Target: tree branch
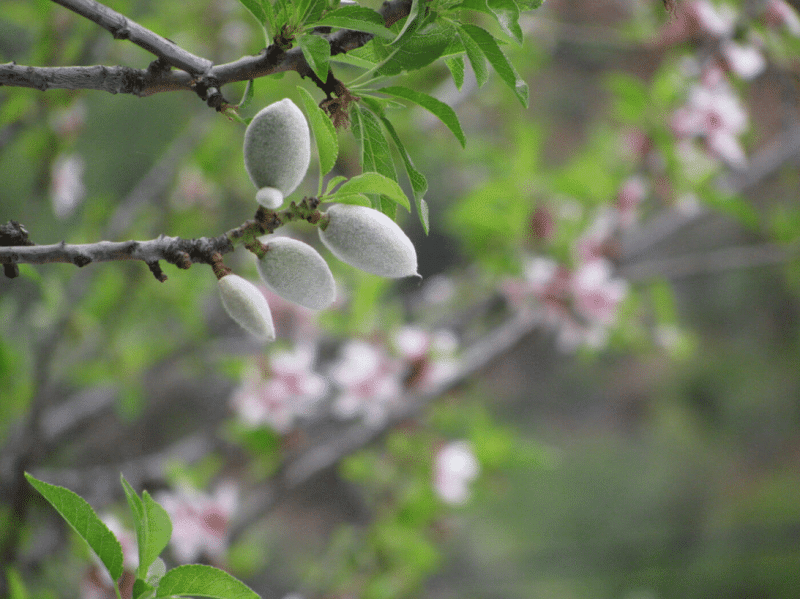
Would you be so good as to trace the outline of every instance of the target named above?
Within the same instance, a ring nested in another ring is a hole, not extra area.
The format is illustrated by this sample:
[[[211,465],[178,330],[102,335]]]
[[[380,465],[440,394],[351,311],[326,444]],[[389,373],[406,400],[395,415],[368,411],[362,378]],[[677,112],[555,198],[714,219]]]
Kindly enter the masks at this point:
[[[180,91],[192,91],[208,100],[204,90],[235,82],[245,81],[292,70],[302,74],[311,72],[300,48],[294,48],[282,53],[274,44],[257,55],[246,56],[225,64],[211,66],[211,62],[182,51],[177,45],[137,25],[123,16],[91,0],[52,0],[80,13],[73,5],[82,7],[86,5],[100,7],[116,17],[102,22],[97,21],[100,17],[87,16],[119,37],[124,37],[156,54],[160,59],[183,70],[175,71],[156,68],[138,69],[121,66],[92,66],[44,67],[26,66],[9,63],[0,65],[0,85],[32,88],[44,91],[51,89],[86,89],[104,91],[111,93],[129,93],[141,97],[163,92]],[[323,37],[330,43],[332,56],[350,51],[366,44],[372,39],[373,35],[351,30],[341,30]],[[388,25],[409,14],[410,0],[392,0],[383,4],[378,10]],[[139,33],[146,32],[151,36],[145,39],[131,35],[135,31]],[[151,48],[142,44],[154,40],[162,40]],[[121,26],[119,19],[123,19],[130,26],[128,30]],[[184,53],[179,55],[176,49]],[[127,36],[120,34],[127,31]]]
[[[90,20],[110,32],[115,39],[126,39],[153,54],[168,64],[181,69],[193,75],[198,76],[205,74],[211,67],[213,63],[209,60],[192,54],[171,41],[155,33],[108,7],[94,0],[51,0],[54,2]]]

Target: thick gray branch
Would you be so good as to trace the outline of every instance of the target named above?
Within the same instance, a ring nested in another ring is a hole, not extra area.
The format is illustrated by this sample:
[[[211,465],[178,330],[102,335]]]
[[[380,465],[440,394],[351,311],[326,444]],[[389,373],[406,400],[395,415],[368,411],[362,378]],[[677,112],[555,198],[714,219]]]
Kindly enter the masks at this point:
[[[210,239],[204,238],[189,240],[161,235],[156,239],[144,241],[133,241],[117,242],[103,241],[87,244],[61,244],[0,247],[0,264],[24,264],[70,263],[81,267],[94,262],[137,260],[145,262],[160,280],[159,273],[158,262],[162,260],[186,269],[194,262],[213,264],[213,254],[223,254],[233,251],[234,247],[225,235]]]
[[[211,68],[212,64],[210,60],[196,56],[182,48],[173,42],[155,33],[108,7],[93,0],[52,0],[56,3],[92,21],[110,32],[115,39],[126,39],[146,50],[171,65],[197,76],[203,75]]]

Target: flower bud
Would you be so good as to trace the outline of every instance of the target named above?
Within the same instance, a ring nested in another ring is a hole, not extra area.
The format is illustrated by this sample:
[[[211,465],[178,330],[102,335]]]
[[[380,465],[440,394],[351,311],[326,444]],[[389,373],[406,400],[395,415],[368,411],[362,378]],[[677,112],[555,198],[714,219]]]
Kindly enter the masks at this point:
[[[257,268],[266,286],[283,298],[305,307],[317,310],[325,309],[333,303],[335,296],[335,283],[329,267],[320,254],[308,244],[286,237],[273,237],[266,240],[266,253],[257,261]]]
[[[244,143],[244,160],[246,169],[252,181],[258,189],[256,200],[262,205],[268,208],[278,208],[283,202],[285,197],[295,190],[305,176],[310,162],[310,134],[307,122],[302,112],[291,100],[287,98],[269,105],[257,113],[246,129]]]
[[[327,225],[322,225],[319,230],[320,239],[338,259],[367,272],[390,278],[399,278],[417,275],[417,257],[413,244],[399,226],[388,216],[374,209],[362,206],[337,204],[332,206],[326,213]]]
[[[246,330],[263,341],[275,341],[275,330],[270,309],[265,297],[256,286],[240,276],[233,274],[229,274],[219,279],[218,283],[223,306],[230,316],[241,326]]]

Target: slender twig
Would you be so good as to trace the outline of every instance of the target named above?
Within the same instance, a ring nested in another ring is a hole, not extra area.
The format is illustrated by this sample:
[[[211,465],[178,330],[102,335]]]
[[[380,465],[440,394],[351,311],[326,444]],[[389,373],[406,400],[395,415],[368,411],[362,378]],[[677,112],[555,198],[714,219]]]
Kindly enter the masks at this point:
[[[153,32],[127,17],[94,0],[51,0],[54,2],[90,20],[110,32],[115,39],[128,40],[153,54],[169,65],[179,68],[194,76],[204,75],[211,67],[213,63],[209,60],[195,55],[185,50],[173,42]]]

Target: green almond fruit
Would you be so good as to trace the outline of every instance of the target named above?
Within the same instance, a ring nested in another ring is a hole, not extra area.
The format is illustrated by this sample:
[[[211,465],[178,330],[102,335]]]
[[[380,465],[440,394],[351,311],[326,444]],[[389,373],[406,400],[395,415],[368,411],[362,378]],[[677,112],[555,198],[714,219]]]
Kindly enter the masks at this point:
[[[386,215],[374,209],[357,205],[335,204],[328,209],[324,218],[327,223],[320,226],[319,235],[326,247],[340,260],[364,271],[389,278],[401,278],[411,276],[418,276],[417,255],[412,242],[398,225]]]
[[[317,251],[306,243],[286,237],[269,237],[262,239],[266,246],[266,253],[257,262],[258,271],[266,286],[285,299],[310,309],[321,310],[330,306],[335,298],[335,284],[333,276],[327,263]]]
[[[265,207],[274,209],[283,204],[284,198],[294,191],[305,177],[310,161],[310,132],[305,116],[291,100],[287,98],[269,105],[256,114],[246,129],[244,141],[244,157],[245,167],[253,183],[258,189],[256,200]]]
[[[219,289],[223,306],[230,316],[243,328],[263,341],[274,341],[276,336],[271,312],[265,297],[257,287],[245,279],[235,274],[229,274],[218,280]]]

